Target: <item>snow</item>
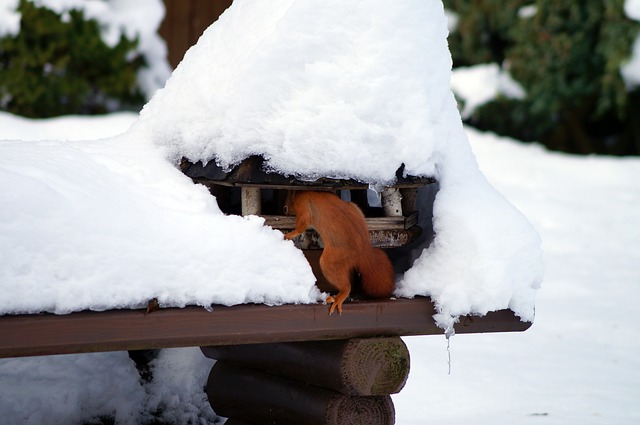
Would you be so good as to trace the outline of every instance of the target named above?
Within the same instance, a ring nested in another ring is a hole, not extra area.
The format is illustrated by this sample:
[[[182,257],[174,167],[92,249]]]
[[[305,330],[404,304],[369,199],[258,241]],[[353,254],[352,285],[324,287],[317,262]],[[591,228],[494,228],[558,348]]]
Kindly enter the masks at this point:
[[[506,70],[494,63],[465,67],[459,67],[453,70],[451,78],[451,88],[458,97],[464,101],[464,107],[461,114],[465,119],[472,115],[475,109],[492,100],[500,96],[511,98],[521,99],[525,97],[525,91],[520,84],[515,81]]]
[[[225,169],[254,154],[264,154],[271,168],[283,173],[305,177],[357,178],[374,184],[391,182],[401,164],[405,163],[407,174],[434,174],[435,166],[431,158],[438,142],[450,136],[452,124],[459,120],[448,85],[451,61],[446,42],[447,28],[442,5],[438,2],[408,1],[390,6],[381,0],[375,3],[277,0],[272,2],[239,1],[226,11],[216,24],[207,29],[196,45],[190,49],[166,85],[142,110],[140,125],[158,144],[169,147],[173,159],[185,156],[192,160],[215,161]],[[389,22],[402,22],[400,28]]]
[[[528,221],[486,182],[469,147],[449,84],[451,61],[447,45],[447,20],[441,3],[415,1],[373,6],[355,2],[251,2],[238,0],[192,47],[167,83],[142,110],[138,121],[124,134],[100,141],[0,141],[0,196],[7,207],[0,214],[0,252],[6,260],[0,272],[0,313],[70,312],[84,309],[99,310],[142,306],[153,297],[164,306],[258,303],[311,303],[322,299],[310,269],[300,252],[256,217],[224,217],[207,191],[180,174],[170,162],[186,156],[193,160],[214,160],[226,168],[249,155],[262,154],[272,169],[309,178],[320,176],[356,178],[374,185],[391,182],[402,163],[408,174],[437,177],[440,188],[434,207],[435,242],[416,248],[414,267],[398,278],[397,296],[431,295],[439,309],[438,324],[449,333],[458,315],[510,308],[524,320],[533,321],[535,292],[543,276],[539,237]],[[388,22],[403,22],[401,31]]]
[[[165,160],[161,152],[152,145],[134,141],[125,132],[123,136],[95,141],[66,142],[46,141],[0,141],[0,190],[3,208],[0,212],[0,250],[4,263],[0,270],[0,313],[30,313],[42,311],[65,313],[86,309],[99,310],[144,306],[151,298],[158,298],[161,305],[172,306],[224,304],[228,305],[251,302],[272,304],[316,302],[320,297],[308,263],[292,243],[283,241],[282,234],[263,225],[263,219],[255,217],[224,216],[204,186],[195,185]]]
[[[16,7],[18,3],[18,0],[0,0],[0,37],[11,34],[15,34],[19,31],[20,19],[20,14],[15,11]]]
[[[523,19],[526,19],[531,18],[537,14],[537,6],[534,4],[529,5],[523,6],[518,9],[518,16]]]
[[[63,424],[79,424],[95,416],[115,416],[118,424],[134,424],[141,413],[140,408],[145,401],[145,394],[138,378],[138,372],[126,352],[114,352],[27,358],[5,359],[0,360],[0,409],[4,423],[20,425]]]
[[[627,86],[632,89],[640,86],[640,33],[639,33],[632,47],[632,54],[628,61],[621,66],[621,74]],[[640,21],[640,0],[625,0],[624,7],[625,13],[628,18]]]
[[[467,128],[473,149],[487,178],[530,218],[542,236],[546,270],[544,286],[536,298],[536,321],[530,330],[517,334],[460,335],[451,339],[452,373],[448,375],[446,343],[443,338],[414,337],[405,338],[412,356],[411,374],[404,390],[394,398],[398,424],[415,425],[429,422],[455,424],[474,423],[478,425],[505,423],[558,425],[578,423],[595,425],[639,422],[640,412],[636,397],[640,391],[640,361],[635,354],[640,348],[640,331],[632,325],[637,309],[634,301],[640,294],[640,242],[640,187],[637,183],[640,172],[640,158],[584,157],[548,152],[538,145],[525,145]]]
[[[9,140],[54,140],[61,141],[72,140],[76,141],[102,139],[106,136],[117,135],[126,132],[135,121],[137,115],[130,112],[118,112],[107,115],[97,116],[80,115],[76,116],[66,116],[43,119],[32,119],[19,116],[0,111],[0,139]]]
[[[535,324],[525,333],[458,335],[451,338],[452,371],[448,375],[447,340],[442,336],[404,338],[411,352],[411,371],[407,385],[394,399],[398,425],[433,423],[488,425],[510,423],[526,425],[563,425],[570,423],[597,425],[640,422],[640,407],[636,401],[640,388],[640,331],[633,325],[640,293],[640,188],[640,159],[569,155],[549,152],[537,145],[527,145],[465,128],[481,168],[493,185],[528,216],[541,233],[546,266],[545,283],[537,295]],[[192,423],[214,423],[214,417],[203,398],[202,387],[212,363],[194,349],[161,350],[161,356],[153,362],[156,379],[150,384],[138,381],[137,373],[126,353],[118,352],[0,360],[0,414],[8,424],[69,424],[94,415],[118,414],[119,424],[140,423],[161,406],[169,406],[162,415],[174,423],[185,423],[197,417]],[[108,136],[112,126],[107,117],[103,126],[96,121],[84,123]],[[60,118],[59,124],[81,132],[82,120],[70,127]],[[136,119],[131,113],[129,123]]]
[[[184,156],[192,161],[213,161],[227,169],[250,155],[262,154],[269,169],[306,179],[324,177],[357,179],[375,186],[392,182],[399,167],[404,164],[406,174],[435,177],[441,186],[434,209],[435,242],[427,249],[418,248],[414,268],[398,279],[398,296],[432,295],[439,309],[438,324],[448,331],[459,314],[486,312],[511,307],[523,320],[532,321],[535,292],[543,275],[539,236],[525,218],[488,184],[480,171],[468,144],[450,87],[451,59],[447,43],[447,19],[441,2],[341,2],[280,0],[268,3],[237,0],[188,52],[167,83],[142,110],[140,119],[131,130],[136,139],[150,139],[165,150],[169,160],[176,162]]]
[[[640,21],[640,0],[625,0],[624,5],[624,10],[627,17]]]
[[[100,24],[102,40],[109,46],[113,47],[117,45],[122,34],[131,39],[138,37],[139,41],[137,51],[143,55],[147,63],[147,68],[139,72],[138,79],[139,86],[149,99],[156,90],[163,86],[171,71],[167,58],[167,50],[164,42],[157,32],[164,17],[165,9],[164,3],[160,0],[139,0],[134,2],[123,0],[32,0],[37,6],[46,7],[61,15],[63,20],[68,19],[68,12],[74,9],[83,11],[86,18],[95,20]],[[0,37],[4,35],[15,35],[19,30],[20,13],[15,12],[20,0],[0,0]]]

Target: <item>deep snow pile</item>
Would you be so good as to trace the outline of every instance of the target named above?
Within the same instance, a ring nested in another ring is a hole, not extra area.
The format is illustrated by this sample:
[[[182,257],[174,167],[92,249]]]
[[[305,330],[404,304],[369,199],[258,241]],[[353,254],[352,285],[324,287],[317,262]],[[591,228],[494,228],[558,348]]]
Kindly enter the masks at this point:
[[[406,174],[437,177],[441,190],[436,200],[434,224],[436,238],[432,246],[424,252],[411,271],[399,280],[398,295],[431,294],[441,310],[440,323],[449,328],[449,317],[510,307],[525,320],[532,320],[534,292],[543,277],[538,236],[527,221],[485,181],[470,150],[449,84],[451,60],[447,44],[447,22],[441,2],[341,2],[280,0],[272,2],[237,1],[191,48],[168,82],[144,108],[136,130],[167,149],[171,159],[213,160],[223,167],[230,167],[249,155],[260,154],[266,158],[268,167],[282,173],[311,179],[321,176],[358,179],[374,185],[393,182],[397,168],[404,164]]]
[[[140,120],[125,135],[96,142],[0,142],[0,195],[7,208],[0,211],[0,252],[6,261],[0,270],[0,312],[70,311],[84,308],[101,309],[140,305],[157,296],[163,305],[310,302],[320,299],[304,257],[276,231],[263,227],[261,219],[223,216],[206,190],[193,185],[167,162],[185,155],[193,160],[212,160],[229,167],[249,155],[262,154],[274,170],[309,178],[320,176],[359,178],[372,184],[391,183],[401,163],[408,174],[437,177],[441,186],[434,207],[435,241],[427,248],[417,250],[415,266],[398,278],[398,296],[431,295],[439,308],[438,323],[448,329],[458,315],[510,308],[525,320],[533,320],[534,293],[543,276],[539,237],[527,220],[486,182],[469,147],[449,84],[451,61],[447,46],[447,22],[441,2],[423,2],[261,1],[236,0],[231,8],[201,37],[166,84],[142,110]]]
[[[3,260],[0,272],[0,313],[24,313],[44,311],[63,313],[85,309],[99,310],[142,306],[154,296],[165,306],[255,303],[314,302],[320,298],[304,256],[291,244],[282,242],[282,234],[264,226],[261,217],[224,216],[204,186],[195,185],[165,160],[160,149],[126,135],[98,141],[66,142],[44,141],[38,142],[0,141],[0,190],[3,207],[0,211],[0,254]]]

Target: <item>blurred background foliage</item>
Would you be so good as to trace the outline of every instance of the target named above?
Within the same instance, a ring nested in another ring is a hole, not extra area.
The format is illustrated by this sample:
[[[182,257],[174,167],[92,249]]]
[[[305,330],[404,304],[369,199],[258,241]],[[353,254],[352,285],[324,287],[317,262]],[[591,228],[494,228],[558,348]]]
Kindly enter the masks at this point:
[[[21,0],[17,9],[21,13],[20,30],[16,35],[9,34],[0,38],[0,110],[28,117],[39,118],[70,114],[96,114],[129,108],[140,109],[145,99],[137,84],[137,73],[145,64],[143,57],[136,52],[137,40],[131,40],[123,35],[115,46],[109,47],[101,38],[99,24],[94,20],[86,19],[81,10],[73,10],[62,16],[47,8],[37,6],[31,1]]]
[[[523,99],[499,97],[476,109],[466,121],[477,128],[526,141],[538,141],[551,149],[584,154],[594,153],[620,155],[640,155],[640,88],[627,88],[620,72],[620,66],[630,57],[633,44],[640,31],[640,23],[626,17],[623,10],[624,0],[561,2],[549,0],[444,0],[445,7],[457,16],[457,25],[448,38],[455,68],[493,62],[503,66],[527,93]]]

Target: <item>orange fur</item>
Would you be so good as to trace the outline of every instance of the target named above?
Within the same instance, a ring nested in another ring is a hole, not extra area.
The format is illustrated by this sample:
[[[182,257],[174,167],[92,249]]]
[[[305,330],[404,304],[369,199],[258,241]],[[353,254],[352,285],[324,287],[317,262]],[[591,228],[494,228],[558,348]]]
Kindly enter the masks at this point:
[[[296,225],[294,230],[285,234],[285,238],[291,240],[312,226],[318,232],[324,244],[324,250],[320,259],[320,267],[327,280],[339,291],[337,295],[328,297],[326,302],[331,303],[330,315],[336,308],[341,315],[343,303],[351,291],[351,277],[354,270],[361,275],[362,289],[365,295],[375,298],[383,298],[391,296],[394,286],[393,268],[387,256],[382,250],[372,247],[365,217],[357,205],[343,201],[331,192],[290,191],[285,206],[285,212],[296,216]]]

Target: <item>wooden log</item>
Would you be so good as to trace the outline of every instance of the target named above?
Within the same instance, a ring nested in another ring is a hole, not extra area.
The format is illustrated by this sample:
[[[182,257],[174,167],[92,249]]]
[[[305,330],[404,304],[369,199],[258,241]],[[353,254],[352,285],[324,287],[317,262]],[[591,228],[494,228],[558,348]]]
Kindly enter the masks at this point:
[[[243,216],[250,215],[259,215],[261,212],[261,193],[259,187],[241,187],[241,207]]]
[[[382,195],[382,205],[385,216],[390,217],[398,217],[403,215],[400,190],[396,187],[388,187],[383,190]]]
[[[402,210],[404,215],[407,216],[413,213],[418,211],[417,206],[417,188],[414,187],[410,188],[401,188],[400,191],[402,199],[401,200]]]
[[[398,336],[385,338],[361,338],[342,340],[248,345],[220,346],[201,347],[205,356],[213,359],[227,361],[244,367],[269,373],[350,395],[383,395],[399,393],[408,378],[410,361],[408,348]]]
[[[290,425],[353,425],[360,424],[364,425],[393,424],[395,420],[395,410],[390,396],[351,396],[290,380],[277,376],[236,366],[224,361],[218,361],[212,368],[207,382],[206,391],[210,404],[217,415],[233,418],[248,423]]]

